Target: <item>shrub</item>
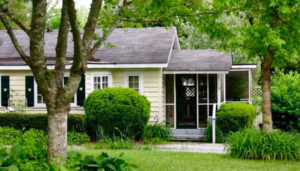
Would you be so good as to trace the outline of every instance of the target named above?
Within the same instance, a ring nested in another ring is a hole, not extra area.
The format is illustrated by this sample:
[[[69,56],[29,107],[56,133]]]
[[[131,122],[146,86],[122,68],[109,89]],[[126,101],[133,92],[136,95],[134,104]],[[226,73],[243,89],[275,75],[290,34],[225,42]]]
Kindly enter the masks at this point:
[[[164,141],[168,141],[171,137],[171,130],[165,126],[161,124],[155,124],[151,125],[147,125],[144,130],[143,133],[142,138],[145,144],[146,143],[159,143]]]
[[[48,170],[47,160],[47,152],[45,139],[41,138],[36,138],[41,136],[41,131],[33,130],[29,130],[19,138],[17,140],[17,144],[13,145],[9,151],[5,149],[0,150],[0,165],[3,169],[7,168],[7,170],[35,170],[39,171]]]
[[[256,114],[256,108],[252,105],[244,103],[229,103],[225,104],[222,104],[217,113],[217,117],[216,124],[221,131],[222,131],[225,136],[229,133],[231,132],[235,132],[245,128],[250,128],[253,126],[253,122],[255,118]]]
[[[4,114],[0,114],[0,127],[12,127],[20,130],[24,129],[28,130],[32,128],[35,129],[43,130],[47,131],[47,115],[45,114],[24,114],[10,113],[6,113]],[[85,125],[86,122],[85,115],[77,114],[69,114],[68,117],[68,131],[82,132],[86,132]]]
[[[101,154],[96,157],[92,156],[87,156],[83,157],[80,153],[72,151],[68,153],[67,157],[66,168],[59,166],[55,168],[47,164],[47,147],[45,141],[45,139],[36,137],[40,137],[43,131],[39,130],[28,130],[22,137],[17,140],[17,144],[13,145],[10,150],[5,149],[0,147],[0,170],[33,170],[37,171],[52,170],[132,170],[137,167],[132,164],[128,163],[122,158],[122,154],[116,157],[111,157],[106,153]]]
[[[103,152],[99,155],[97,157],[93,156],[85,156],[84,159],[80,153],[75,151],[70,151],[72,152],[68,152],[67,159],[68,157],[67,164],[68,168],[76,170],[101,170],[106,171],[119,170],[129,171],[132,170],[138,167],[134,165],[127,162],[123,159],[122,160],[123,153],[116,157],[110,157],[107,153]]]
[[[286,131],[292,131],[296,130],[296,131],[300,132],[300,75],[295,72],[289,72],[287,75],[282,72],[277,72],[272,78],[271,92],[272,94],[271,98],[272,102],[272,115],[273,119],[274,127]]]
[[[85,133],[69,132],[68,133],[68,137],[66,138],[68,138],[67,142],[68,140],[68,145],[77,145],[84,144],[90,142],[90,137]]]
[[[97,133],[99,137],[99,128],[102,128],[105,136],[112,137],[116,136],[133,137],[137,139],[141,137],[143,131],[150,117],[150,103],[145,96],[140,95],[137,91],[127,88],[108,88],[96,91],[95,91],[90,94],[85,101],[84,105],[85,111],[87,118],[87,122],[88,134],[94,138],[98,140]]]
[[[221,143],[225,142],[225,139],[222,131],[216,126],[216,143]],[[209,125],[206,131],[206,135],[205,139],[207,143],[208,142],[211,143],[212,141],[212,125]]]
[[[5,127],[0,127],[0,144],[11,145],[15,144],[18,137],[20,137],[22,135],[22,131],[14,129],[15,128]]]
[[[250,129],[246,129],[232,134],[227,138],[227,145],[230,156],[238,158],[253,159],[273,159],[286,160],[288,159],[295,160],[299,159],[300,154],[299,143],[299,137],[292,134],[286,133],[279,131],[274,131],[270,133],[264,133],[259,130]]]

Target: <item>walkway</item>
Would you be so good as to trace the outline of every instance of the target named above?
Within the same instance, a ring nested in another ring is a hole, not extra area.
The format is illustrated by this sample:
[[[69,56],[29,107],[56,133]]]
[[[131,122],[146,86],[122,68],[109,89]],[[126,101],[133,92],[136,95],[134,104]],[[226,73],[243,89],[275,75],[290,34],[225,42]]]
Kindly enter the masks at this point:
[[[159,145],[155,146],[156,150],[165,151],[185,152],[206,153],[226,154],[226,151],[224,147],[224,144],[217,144],[199,143],[194,143],[190,142],[188,143],[176,143]]]

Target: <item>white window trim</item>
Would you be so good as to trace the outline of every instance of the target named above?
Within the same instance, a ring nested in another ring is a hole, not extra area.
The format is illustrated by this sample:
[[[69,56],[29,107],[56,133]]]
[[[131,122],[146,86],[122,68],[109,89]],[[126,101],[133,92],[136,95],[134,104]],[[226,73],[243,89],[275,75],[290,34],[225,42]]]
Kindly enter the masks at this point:
[[[38,103],[38,91],[37,87],[38,88],[37,84],[35,80],[35,77],[34,79],[34,107],[46,107],[46,104],[44,103]],[[75,93],[74,98],[74,103],[70,103],[70,106],[73,107],[77,107],[77,93]],[[64,73],[64,77],[69,77],[70,74],[68,73]],[[63,82],[63,86],[64,84],[64,79],[62,80]]]
[[[96,90],[94,88],[94,77],[98,77],[96,76],[100,77],[104,76],[108,76],[108,87],[113,87],[112,82],[112,75],[110,71],[104,71],[100,72],[92,72],[91,75],[91,87],[92,91]]]
[[[128,77],[131,76],[138,76],[139,78],[139,93],[142,94],[143,94],[144,91],[143,90],[144,86],[143,88],[143,72],[139,71],[140,72],[125,72],[124,77],[124,87],[129,88],[129,81]]]

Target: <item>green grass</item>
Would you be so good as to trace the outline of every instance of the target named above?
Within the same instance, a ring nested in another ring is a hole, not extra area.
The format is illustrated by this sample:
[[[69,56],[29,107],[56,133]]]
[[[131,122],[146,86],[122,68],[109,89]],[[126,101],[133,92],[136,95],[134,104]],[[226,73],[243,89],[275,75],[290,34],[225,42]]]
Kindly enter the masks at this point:
[[[300,162],[271,160],[268,161],[258,160],[234,159],[229,157],[228,155],[208,154],[195,153],[177,152],[148,151],[142,150],[91,150],[77,150],[85,155],[95,155],[99,154],[104,151],[113,156],[119,155],[120,153],[124,153],[123,159],[138,166],[139,170],[152,171],[175,171],[173,170],[180,171],[213,170],[244,170],[274,170],[279,171],[292,170],[300,170]]]

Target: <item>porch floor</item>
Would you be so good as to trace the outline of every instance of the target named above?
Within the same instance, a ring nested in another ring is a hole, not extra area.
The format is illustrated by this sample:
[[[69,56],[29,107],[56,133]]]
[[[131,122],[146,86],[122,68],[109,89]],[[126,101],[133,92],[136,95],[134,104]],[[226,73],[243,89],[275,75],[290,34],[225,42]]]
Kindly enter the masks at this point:
[[[172,129],[172,140],[174,140],[181,141],[179,140],[186,141],[201,141],[204,137],[205,139],[206,132],[206,128],[203,128],[199,129]]]

